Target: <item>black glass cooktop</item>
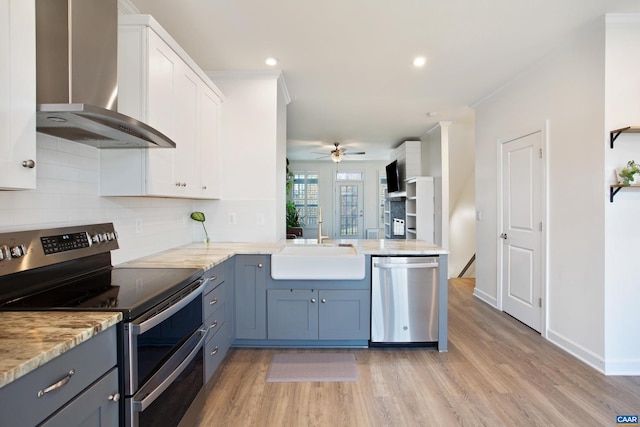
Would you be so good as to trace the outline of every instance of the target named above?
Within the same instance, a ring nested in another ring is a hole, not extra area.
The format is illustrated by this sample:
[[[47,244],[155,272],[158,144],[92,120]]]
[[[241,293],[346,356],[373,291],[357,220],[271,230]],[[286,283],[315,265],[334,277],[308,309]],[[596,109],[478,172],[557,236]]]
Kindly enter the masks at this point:
[[[198,279],[203,274],[201,269],[188,269],[168,268],[164,269],[150,268],[113,268],[59,286],[1,303],[0,309],[10,310],[17,309],[47,310],[48,309],[98,311],[121,311],[126,321],[134,319]]]

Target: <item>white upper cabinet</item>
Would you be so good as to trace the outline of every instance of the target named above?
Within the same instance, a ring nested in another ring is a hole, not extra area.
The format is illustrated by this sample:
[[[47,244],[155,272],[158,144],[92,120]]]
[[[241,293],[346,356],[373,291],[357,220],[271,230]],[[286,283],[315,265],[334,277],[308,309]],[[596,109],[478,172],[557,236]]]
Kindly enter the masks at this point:
[[[35,167],[36,153],[35,107],[36,103],[35,46],[35,2],[20,0],[0,0],[0,73],[0,189],[36,189],[36,171]]]
[[[220,180],[203,172],[212,167],[217,171],[219,162],[219,128],[221,96],[219,90],[154,19],[148,15],[124,15],[119,18],[118,76],[119,82],[118,111],[144,122],[162,132],[176,143],[176,148],[153,148],[145,150],[102,150],[101,155],[101,195],[106,196],[147,196],[197,198],[220,198]]]
[[[221,110],[220,105],[220,98],[209,88],[204,86],[199,95],[199,107],[201,112],[198,116],[199,120],[198,127],[198,138],[200,146],[200,160],[198,163],[200,167],[199,173],[201,186],[201,194],[203,198],[208,198],[217,199],[221,198],[221,178],[220,174],[221,168],[220,162],[221,156],[221,150],[219,138]]]

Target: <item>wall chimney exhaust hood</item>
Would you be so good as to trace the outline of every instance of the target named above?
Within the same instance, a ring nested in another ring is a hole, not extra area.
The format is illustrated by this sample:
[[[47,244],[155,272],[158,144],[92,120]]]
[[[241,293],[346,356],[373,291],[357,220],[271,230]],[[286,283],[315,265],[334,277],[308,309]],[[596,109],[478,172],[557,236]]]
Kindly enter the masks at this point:
[[[117,64],[118,18],[117,0],[36,0],[37,131],[54,136],[101,148],[175,148],[175,143],[162,133],[135,119],[117,112]]]

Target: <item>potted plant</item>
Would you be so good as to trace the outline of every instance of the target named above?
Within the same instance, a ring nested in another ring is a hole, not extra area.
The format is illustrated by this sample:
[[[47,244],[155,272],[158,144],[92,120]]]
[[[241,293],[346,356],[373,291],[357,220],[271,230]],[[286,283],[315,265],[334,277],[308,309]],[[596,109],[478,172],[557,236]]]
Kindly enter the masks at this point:
[[[302,219],[292,200],[286,203],[286,220],[287,236],[291,235],[295,235],[297,237],[303,237],[303,228]]]
[[[636,184],[640,183],[640,165],[636,164],[634,160],[627,161],[627,166],[621,169],[619,173],[620,180],[620,184],[627,185]]]
[[[294,181],[294,175],[289,169],[289,161],[287,157],[286,162],[286,196],[287,200],[286,205],[286,230],[287,238],[294,237],[302,237],[303,233],[302,223],[302,219],[292,200],[292,192]]]

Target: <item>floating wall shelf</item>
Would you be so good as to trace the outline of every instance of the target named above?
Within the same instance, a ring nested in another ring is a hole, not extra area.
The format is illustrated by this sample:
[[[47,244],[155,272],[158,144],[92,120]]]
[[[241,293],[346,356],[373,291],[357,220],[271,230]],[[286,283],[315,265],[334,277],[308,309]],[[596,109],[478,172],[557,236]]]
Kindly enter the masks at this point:
[[[614,147],[614,142],[618,137],[620,134],[625,133],[640,133],[640,127],[636,126],[628,126],[626,127],[610,131],[610,148],[613,149]]]

